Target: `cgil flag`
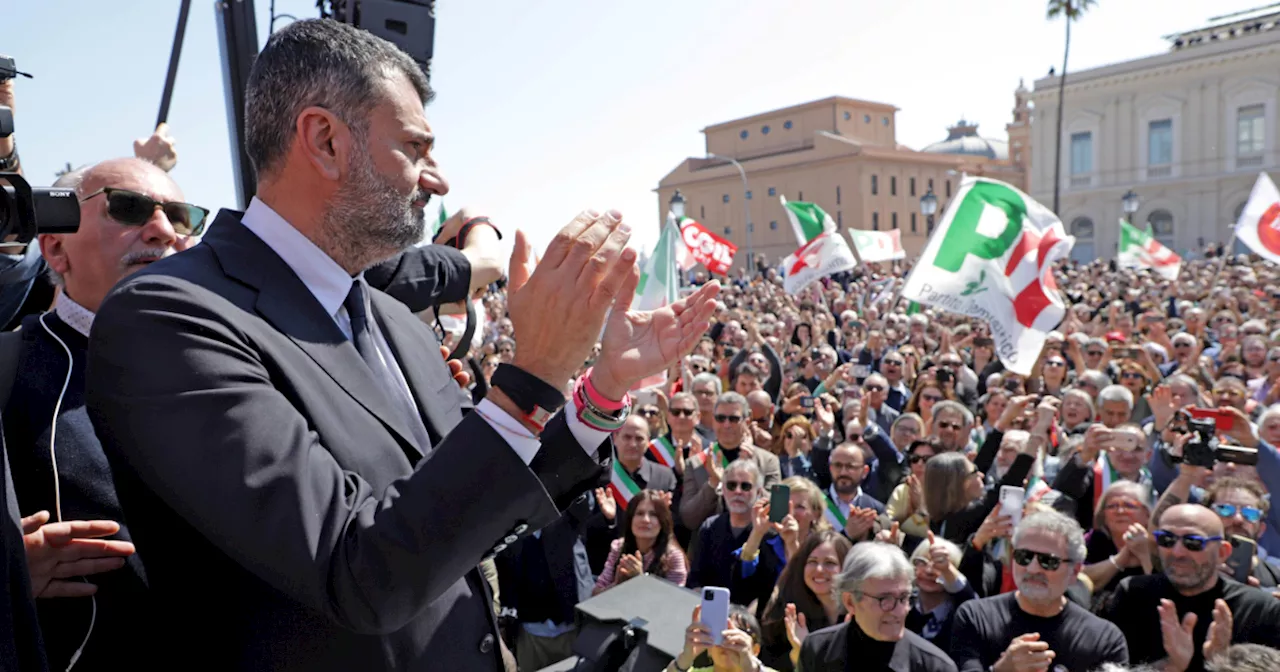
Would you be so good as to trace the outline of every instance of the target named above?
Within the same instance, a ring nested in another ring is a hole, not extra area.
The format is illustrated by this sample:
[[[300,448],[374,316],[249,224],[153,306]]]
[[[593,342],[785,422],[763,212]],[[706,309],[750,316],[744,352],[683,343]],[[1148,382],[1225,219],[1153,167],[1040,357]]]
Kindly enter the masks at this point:
[[[1043,346],[1046,335],[1065,317],[1065,307],[1052,277],[1053,263],[1069,254],[1075,239],[1067,235],[1061,221],[1045,207],[1009,184],[985,178],[965,177],[902,291],[903,298],[988,321],[997,354],[1006,368],[1021,375],[1028,375]]]
[[[906,255],[901,244],[900,229],[893,229],[889,231],[869,231],[858,229],[850,229],[849,234],[861,263],[869,263],[904,259]]]
[[[822,234],[807,243],[783,260],[784,288],[788,294],[794,295],[815,280],[836,273],[854,268],[858,263],[843,238],[835,232]]]
[[[609,488],[620,509],[625,510],[630,500],[640,493],[641,489],[638,485],[627,473],[620,460],[615,458],[613,461],[611,477]]]
[[[678,222],[681,244],[676,248],[685,252],[685,260],[681,262],[681,268],[686,271],[701,262],[712,274],[728,275],[737,249],[732,243],[713,233],[697,221],[687,217],[681,217]],[[675,222],[675,217],[671,214],[671,220]]]
[[[1280,195],[1275,184],[1266,173],[1261,172],[1235,227],[1235,238],[1244,243],[1255,253],[1274,263],[1280,264]]]
[[[788,202],[785,197],[780,195],[780,201],[792,225],[798,244],[802,246],[823,234],[835,232],[837,228],[835,221],[817,205],[810,202],[796,201]]]
[[[1120,267],[1152,270],[1167,280],[1176,280],[1179,274],[1182,261],[1181,257],[1157,241],[1150,233],[1132,225],[1122,219],[1119,222],[1119,237],[1117,263]]]

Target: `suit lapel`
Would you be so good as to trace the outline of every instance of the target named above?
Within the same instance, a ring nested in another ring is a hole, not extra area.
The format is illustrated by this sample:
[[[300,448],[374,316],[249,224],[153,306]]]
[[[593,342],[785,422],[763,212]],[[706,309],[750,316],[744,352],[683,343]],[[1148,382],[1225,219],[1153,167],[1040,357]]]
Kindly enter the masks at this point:
[[[354,347],[294,272],[260,239],[240,223],[241,213],[222,210],[202,243],[213,248],[228,276],[257,289],[256,311],[302,350],[361,406],[374,415],[406,446],[421,454],[405,422]]]

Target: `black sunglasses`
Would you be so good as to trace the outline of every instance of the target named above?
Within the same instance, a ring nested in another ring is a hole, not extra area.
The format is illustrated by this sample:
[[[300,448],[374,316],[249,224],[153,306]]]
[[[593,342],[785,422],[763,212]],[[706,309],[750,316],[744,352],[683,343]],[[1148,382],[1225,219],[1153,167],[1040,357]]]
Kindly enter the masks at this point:
[[[729,422],[735,424],[741,422],[744,416],[739,415],[732,415],[714,414],[714,420],[719,423]]]
[[[677,416],[692,417],[696,410],[695,409],[670,408],[669,413],[673,416]]]
[[[740,491],[745,493],[752,491],[754,487],[754,483],[748,482],[726,481],[723,483],[725,491],[729,492]]]
[[[1166,530],[1156,530],[1153,535],[1158,546],[1162,548],[1173,548],[1180,539],[1183,545],[1188,551],[1197,552],[1203,550],[1208,543],[1222,540],[1223,536],[1217,535],[1208,537],[1194,534],[1179,535]]]
[[[1063,559],[1051,554],[1032,551],[1027,549],[1015,549],[1012,554],[1013,560],[1020,566],[1025,567],[1029,566],[1033,558],[1037,560],[1042,568],[1048,571],[1055,571],[1061,566]]]
[[[926,462],[933,456],[928,456],[917,454],[912,454],[908,456],[909,464],[916,464]]]
[[[638,414],[644,417],[657,417],[660,413],[659,409],[653,408],[645,408],[637,411]]]
[[[139,193],[111,187],[105,187],[79,200],[83,203],[101,194],[107,197],[107,213],[113,220],[128,226],[142,226],[152,217],[156,208],[162,209],[177,234],[188,236],[198,236],[203,233],[209,211],[199,206],[180,202],[161,202]]]

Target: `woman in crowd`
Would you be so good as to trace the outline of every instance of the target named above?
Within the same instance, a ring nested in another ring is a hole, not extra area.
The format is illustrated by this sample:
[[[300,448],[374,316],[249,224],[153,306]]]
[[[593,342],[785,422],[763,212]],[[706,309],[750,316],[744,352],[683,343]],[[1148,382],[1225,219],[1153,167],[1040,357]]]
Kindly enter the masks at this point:
[[[915,573],[916,595],[906,619],[906,627],[932,643],[943,651],[950,651],[952,617],[961,604],[977,597],[973,587],[959,570],[962,555],[960,549],[949,541],[934,538],[931,534],[928,540],[918,545],[910,557]]]
[[[831,529],[824,517],[825,498],[820,489],[811,481],[802,477],[789,477],[781,483],[790,488],[790,510],[780,523],[771,523],[769,503],[762,498],[753,508],[753,530],[741,548],[734,552],[734,565],[729,586],[736,597],[746,603],[757,602],[756,617],[763,617],[765,607],[789,558],[794,557],[803,543],[815,531]],[[750,600],[743,596],[754,596]]]
[[[803,351],[807,351],[812,345],[812,327],[810,323],[802,322],[795,325],[790,340],[791,344],[799,347]]]
[[[817,434],[808,419],[802,416],[792,416],[783,424],[778,441],[772,450],[779,458],[782,477],[798,476],[808,478],[813,478],[813,466],[810,453]]]
[[[1055,350],[1046,350],[1046,354],[1041,358],[1041,365],[1038,371],[1033,373],[1033,378],[1039,378],[1040,382],[1039,393],[1061,398],[1062,394],[1068,383],[1068,376],[1067,361],[1061,351]]]
[[[1102,493],[1095,510],[1094,527],[1087,537],[1087,555],[1083,572],[1093,583],[1093,604],[1100,605],[1125,577],[1152,573],[1154,548],[1145,525],[1150,518],[1150,492],[1147,486],[1131,481],[1117,481]]]
[[[936,437],[930,437],[912,442],[906,452],[910,473],[905,482],[897,485],[886,504],[886,513],[891,520],[899,523],[901,531],[923,539],[929,532],[929,517],[925,510],[923,490],[926,464],[931,458],[943,452],[943,448],[938,443]]]
[[[788,563],[778,582],[777,589],[764,611],[762,620],[763,644],[761,660],[779,670],[793,670],[804,637],[794,629],[789,631],[786,623],[788,614],[808,631],[814,631],[838,623],[840,618],[840,604],[833,590],[834,582],[852,545],[846,537],[838,532],[823,529],[810,535],[796,552],[794,561]]]
[[[1031,456],[1024,452],[1017,456],[998,485],[990,489],[984,487],[983,473],[961,453],[945,453],[934,457],[926,463],[924,487],[924,503],[930,517],[929,528],[944,538],[958,544],[964,542],[981,524],[998,502],[1000,486],[1007,485],[1022,487],[1035,461]]]
[[[996,420],[1000,418],[1011,396],[1009,392],[1003,388],[989,389],[978,401],[978,411],[977,415],[981,422],[980,426],[974,428],[971,433],[971,441],[980,446],[992,429]]]
[[[1088,392],[1078,388],[1069,390],[1064,394],[1063,401],[1059,411],[1060,427],[1068,434],[1083,434],[1094,420],[1096,413],[1093,399]]]
[[[759,656],[761,648],[761,629],[757,620],[749,611],[738,605],[731,605],[729,611],[729,629],[723,633],[722,643],[715,646],[712,634],[701,622],[700,607],[695,608],[690,624],[687,628],[684,648],[677,658],[673,659],[663,672],[778,672],[760,662]]]
[[[652,574],[678,585],[684,586],[688,571],[688,563],[674,536],[673,521],[668,501],[669,494],[652,490],[644,490],[630,500],[623,521],[624,536],[613,541],[604,567],[593,589],[593,594],[597,594],[627,580],[643,574]]]
[[[1130,422],[1141,423],[1152,415],[1151,407],[1145,397],[1150,382],[1146,368],[1136,361],[1126,360],[1120,364],[1119,383],[1133,394],[1134,402],[1133,410],[1129,419]]]
[[[954,400],[954,395],[950,390],[938,385],[931,375],[921,375],[917,381],[912,395],[905,408],[906,413],[918,413],[924,421],[926,427],[930,426],[932,419],[932,411],[936,403],[945,399]]]
[[[925,427],[923,419],[917,413],[903,413],[892,423],[890,431],[890,439],[895,448],[901,452],[905,452],[911,444],[923,436]]]

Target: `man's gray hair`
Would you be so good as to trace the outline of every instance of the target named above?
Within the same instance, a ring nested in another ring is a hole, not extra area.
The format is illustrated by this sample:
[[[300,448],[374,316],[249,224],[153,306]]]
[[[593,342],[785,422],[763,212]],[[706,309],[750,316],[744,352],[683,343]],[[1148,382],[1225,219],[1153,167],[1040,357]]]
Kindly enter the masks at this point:
[[[299,112],[311,106],[326,109],[347,124],[359,138],[367,134],[369,114],[375,103],[386,96],[381,90],[382,83],[397,75],[406,76],[425,106],[434,96],[420,67],[397,46],[368,32],[333,20],[315,19],[294,22],[271,35],[252,67],[245,92],[245,150],[259,178],[275,170],[289,152]]]
[[[1109,402],[1123,401],[1131,411],[1134,406],[1134,396],[1130,390],[1120,385],[1113,384],[1107,386],[1100,391],[1098,399],[1099,405]]]
[[[1002,438],[1001,447],[1005,445],[1015,446],[1020,453],[1026,448],[1030,438],[1030,431],[1013,429],[1005,432]]]
[[[720,394],[715,401],[715,407],[728,404],[735,404],[745,411],[749,410],[749,406],[744,396],[736,392],[731,391]]]
[[[1110,379],[1107,375],[1100,371],[1090,369],[1080,374],[1079,379],[1092,385],[1100,390],[1110,385]]]
[[[1192,396],[1198,397],[1200,393],[1200,387],[1196,380],[1187,374],[1181,373],[1176,373],[1167,377],[1162,383],[1166,385],[1180,385],[1188,388],[1191,392]]]
[[[971,426],[974,422],[974,415],[967,407],[957,401],[949,400],[944,400],[936,403],[933,408],[932,414],[935,419],[943,412],[959,413],[963,418],[967,426]]]
[[[695,375],[692,381],[692,385],[695,386],[710,384],[712,385],[716,395],[722,394],[722,384],[721,380],[716,374],[706,372]]]
[[[723,474],[726,478],[729,473],[741,471],[750,473],[756,490],[762,490],[764,483],[764,477],[758,465],[754,460],[747,458],[739,458],[728,465],[724,470]]]
[[[690,392],[684,390],[673,395],[668,403],[673,403],[677,401],[690,401],[695,403],[695,411],[697,410],[696,401],[696,397]]]
[[[905,579],[909,581],[914,578],[914,570],[903,551],[898,546],[880,542],[863,542],[854,545],[846,556],[842,572],[836,577],[834,594],[838,602],[842,593],[851,593],[856,596],[860,595],[862,586],[867,580],[884,579]]]
[[[1063,402],[1069,397],[1074,397],[1078,398],[1083,402],[1087,404],[1089,411],[1089,419],[1091,420],[1097,416],[1097,412],[1093,398],[1086,390],[1074,387],[1067,390],[1063,394]]]
[[[1020,541],[1027,534],[1033,532],[1041,532],[1053,537],[1064,539],[1067,547],[1067,560],[1073,564],[1082,563],[1086,556],[1086,545],[1084,539],[1084,533],[1079,523],[1073,518],[1055,511],[1040,511],[1027,516],[1019,523],[1014,532],[1012,542],[1015,549],[1020,547]]]
[[[1280,651],[1258,644],[1240,643],[1229,646],[1226,650],[1211,658],[1205,660],[1205,669],[1209,672],[1274,672],[1280,669]]]

